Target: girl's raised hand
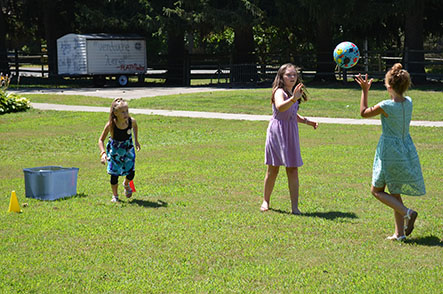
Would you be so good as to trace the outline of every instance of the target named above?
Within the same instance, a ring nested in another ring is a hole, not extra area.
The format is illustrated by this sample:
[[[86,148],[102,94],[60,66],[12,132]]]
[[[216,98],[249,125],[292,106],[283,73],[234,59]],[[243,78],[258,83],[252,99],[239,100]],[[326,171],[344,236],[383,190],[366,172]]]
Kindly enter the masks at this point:
[[[303,92],[303,85],[304,84],[301,83],[297,84],[294,90],[293,95],[296,99],[298,99],[302,96]]]
[[[357,74],[359,75],[355,76],[355,80],[361,87],[363,91],[369,91],[370,88],[373,80],[372,77],[369,81],[368,79],[368,75],[366,73],[364,78],[364,80],[361,74]]]

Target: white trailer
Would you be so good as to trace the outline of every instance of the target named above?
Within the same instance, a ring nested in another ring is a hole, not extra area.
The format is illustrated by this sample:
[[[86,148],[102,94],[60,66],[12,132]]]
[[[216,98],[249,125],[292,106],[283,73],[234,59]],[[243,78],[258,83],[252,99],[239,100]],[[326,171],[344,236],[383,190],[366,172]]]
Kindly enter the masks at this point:
[[[147,69],[146,50],[146,40],[141,37],[133,35],[90,34],[68,34],[61,37],[57,40],[58,75],[63,76],[77,77],[84,76],[93,76],[95,81],[104,82],[106,77],[116,77],[120,86],[126,86],[128,83],[128,77],[133,75],[144,78]]]

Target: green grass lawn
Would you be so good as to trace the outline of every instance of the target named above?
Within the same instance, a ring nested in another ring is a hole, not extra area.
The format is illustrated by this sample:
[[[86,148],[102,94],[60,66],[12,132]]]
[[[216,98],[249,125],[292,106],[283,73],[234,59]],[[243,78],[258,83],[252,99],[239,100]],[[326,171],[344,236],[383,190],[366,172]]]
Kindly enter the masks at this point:
[[[249,89],[207,92],[203,93],[183,94],[142,98],[130,101],[130,108],[142,108],[157,109],[203,111],[231,113],[262,114],[271,114],[270,98],[271,88],[263,89]],[[311,97],[309,101],[301,105],[300,111],[303,115],[321,117],[359,118],[360,91],[356,84],[355,87],[350,86],[344,87],[323,87],[315,86],[308,88]],[[420,120],[443,121],[443,91],[423,88],[410,90],[407,94],[412,97],[414,104],[413,120]],[[109,98],[64,95],[30,94],[26,96],[33,102],[38,102],[81,105],[104,106],[108,107],[111,102]],[[375,84],[369,95],[369,104],[374,105],[382,100],[389,99],[387,91]]]
[[[423,197],[404,197],[405,203],[419,212],[415,230],[405,243],[383,240],[394,231],[392,211],[375,199],[369,192],[374,151],[380,134],[380,126],[321,125],[317,131],[305,126],[300,127],[302,155],[305,165],[300,168],[300,207],[304,216],[291,216],[286,174],[281,169],[271,201],[271,212],[260,213],[265,166],[263,160],[267,122],[233,121],[136,115],[142,149],[137,155],[135,183],[137,190],[132,199],[118,204],[111,203],[111,191],[105,167],[100,164],[97,140],[108,117],[107,113],[81,113],[31,110],[25,113],[0,115],[0,232],[0,293],[345,293],[440,293],[443,286],[443,216],[441,204],[443,169],[443,128],[411,127],[411,133],[418,150],[426,183],[427,195]],[[78,196],[56,201],[41,201],[25,197],[23,168],[47,165],[74,166],[80,168],[78,178]],[[198,103],[181,103],[181,99],[192,99],[185,95],[179,97],[160,98],[133,101],[130,106],[163,108],[177,100],[177,109],[188,108],[195,110],[233,109],[214,99],[205,107]],[[251,113],[269,113],[268,91],[250,91],[242,104],[242,95],[232,97],[241,109],[252,108]],[[16,191],[21,205],[26,204],[21,214],[7,213],[11,190]],[[358,92],[351,92],[354,97],[343,99],[342,104],[353,102],[353,112],[358,111]],[[313,112],[316,97],[314,88],[312,102],[306,103],[306,112],[310,115],[327,115]],[[428,109],[435,120],[442,112],[435,108]],[[418,110],[417,115],[424,118],[425,114]],[[341,112],[330,110],[335,115]]]

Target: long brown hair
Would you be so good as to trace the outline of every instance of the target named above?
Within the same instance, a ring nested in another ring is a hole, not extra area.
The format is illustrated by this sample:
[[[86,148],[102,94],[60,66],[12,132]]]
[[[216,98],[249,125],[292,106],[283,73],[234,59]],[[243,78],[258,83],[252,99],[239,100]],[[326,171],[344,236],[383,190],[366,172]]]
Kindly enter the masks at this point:
[[[127,102],[122,98],[115,98],[111,104],[110,110],[109,123],[111,136],[113,139],[116,118],[114,111],[121,107],[128,106]]]
[[[271,100],[271,104],[274,103],[274,97],[275,93],[279,88],[284,89],[284,81],[283,76],[288,68],[293,67],[295,70],[297,74],[297,79],[293,89],[292,90],[300,83],[302,83],[302,80],[300,74],[300,68],[291,63],[286,63],[281,66],[277,72],[273,83],[272,90]],[[308,98],[308,93],[305,87],[305,86],[302,87],[303,91],[302,95],[298,100],[300,104],[302,100],[307,102]]]
[[[411,79],[409,73],[405,70],[403,68],[401,64],[397,63],[392,66],[392,68],[386,73],[385,77],[386,83],[397,93],[401,95],[410,87],[411,83]]]

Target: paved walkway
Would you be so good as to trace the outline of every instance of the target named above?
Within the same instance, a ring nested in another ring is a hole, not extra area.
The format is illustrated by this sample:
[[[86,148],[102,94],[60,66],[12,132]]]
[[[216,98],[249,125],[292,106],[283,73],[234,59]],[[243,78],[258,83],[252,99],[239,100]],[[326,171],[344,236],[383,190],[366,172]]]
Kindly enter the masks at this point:
[[[106,88],[79,88],[57,89],[19,89],[7,90],[20,95],[33,94],[45,94],[68,95],[76,95],[91,96],[114,99],[120,97],[121,97],[127,100],[138,99],[144,97],[150,97],[168,95],[177,95],[187,93],[209,92],[218,91],[233,90],[232,88],[220,86],[221,87],[203,87],[198,86],[194,87],[136,87]]]
[[[271,116],[267,115],[232,114],[230,113],[203,112],[193,111],[163,110],[130,108],[131,113],[139,114],[183,117],[217,119],[242,120],[261,121],[269,121]],[[48,104],[46,103],[31,103],[32,107],[43,110],[72,111],[95,112],[109,112],[109,107],[80,106],[74,105]],[[338,118],[310,117],[309,118],[320,123],[335,124],[369,125],[380,125],[381,123],[379,119],[358,119]],[[439,127],[443,127],[443,121],[412,121],[410,126]]]
[[[143,87],[101,88],[79,88],[57,89],[16,89],[9,91],[20,95],[33,94],[80,95],[101,97],[113,99],[118,97],[122,97],[128,100],[149,97],[178,94],[204,92],[237,90],[225,85],[211,87],[202,86],[184,87]],[[182,117],[223,119],[240,120],[265,121],[269,121],[270,115],[255,115],[207,112],[189,111],[167,110],[141,109],[131,108],[131,113],[154,115]],[[109,112],[109,107],[80,106],[42,103],[32,103],[32,106],[37,109],[47,110],[68,111],[103,112]],[[381,125],[380,119],[358,119],[338,118],[308,117],[320,123],[337,124],[372,125]],[[411,126],[443,127],[443,121],[412,121]]]

